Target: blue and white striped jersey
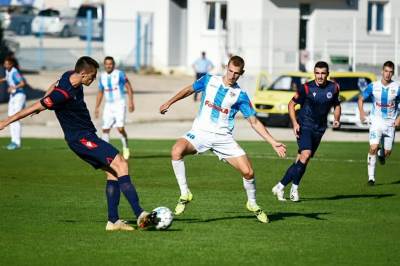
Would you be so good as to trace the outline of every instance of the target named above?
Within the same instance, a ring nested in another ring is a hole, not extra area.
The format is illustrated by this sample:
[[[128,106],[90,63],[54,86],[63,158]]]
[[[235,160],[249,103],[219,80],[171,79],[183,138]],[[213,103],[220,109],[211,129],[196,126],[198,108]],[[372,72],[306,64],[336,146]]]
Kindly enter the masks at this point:
[[[400,99],[400,86],[398,82],[392,81],[389,85],[385,87],[380,81],[375,81],[377,82],[370,83],[367,88],[363,91],[362,95],[364,100],[372,96],[373,107],[370,116],[371,114],[372,119],[376,118],[385,119],[395,120],[398,114],[398,106]]]
[[[202,78],[194,82],[193,89],[197,92],[202,92],[202,96],[200,104],[200,108],[197,116],[193,124],[193,129],[199,129],[210,132],[221,134],[231,134],[234,128],[234,118],[239,110],[245,118],[255,115],[256,113],[246,92],[240,88],[237,83],[230,87],[225,87],[222,76],[205,74]]]
[[[111,103],[121,101],[125,101],[125,97],[126,93],[125,89],[126,79],[127,81],[126,76],[124,72],[117,69],[115,69],[109,74],[106,72],[102,72],[99,81],[99,89],[104,92],[104,97],[105,95],[106,102]]]
[[[8,84],[8,86],[17,86],[22,80],[23,82],[23,78],[18,70],[14,67],[12,67],[12,68],[10,71],[6,70],[6,77],[5,77]],[[12,92],[12,94],[19,93],[24,93],[24,89],[23,88],[19,88],[14,92]]]

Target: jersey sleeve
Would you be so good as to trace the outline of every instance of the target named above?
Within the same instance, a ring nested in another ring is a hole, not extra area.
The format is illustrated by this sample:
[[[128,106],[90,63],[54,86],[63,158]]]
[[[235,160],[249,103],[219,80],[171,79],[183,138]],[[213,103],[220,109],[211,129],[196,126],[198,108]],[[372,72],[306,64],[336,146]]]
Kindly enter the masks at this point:
[[[367,87],[362,93],[363,100],[365,100],[372,96],[373,89],[373,85],[371,82]]]
[[[204,91],[211,77],[209,74],[206,74],[199,79],[194,82],[192,86],[195,92],[197,92]]]
[[[254,109],[248,96],[247,93],[243,92],[241,92],[239,96],[238,103],[239,101],[239,109],[242,114],[243,114],[244,118],[247,118],[251,116],[254,116],[256,113],[255,109]]]
[[[59,87],[55,87],[53,91],[48,95],[40,100],[40,102],[44,108],[51,110],[55,110],[58,109],[70,100],[71,96],[70,93],[63,89]]]
[[[21,75],[18,71],[14,71],[12,75],[13,82],[16,84],[18,84],[23,81],[23,79]]]
[[[127,77],[124,71],[120,71],[119,74],[119,85],[122,87],[124,87],[126,83],[127,79]]]
[[[104,84],[103,86],[101,75],[98,82],[98,87],[100,91],[104,91]]]
[[[306,83],[304,84],[298,88],[295,94],[292,99],[295,103],[303,105],[302,104],[304,103],[306,96],[306,88],[308,91],[308,84]]]
[[[340,105],[340,96],[339,98],[340,92],[340,88],[339,84],[335,82],[335,91],[333,97],[333,106],[335,107],[339,105]]]

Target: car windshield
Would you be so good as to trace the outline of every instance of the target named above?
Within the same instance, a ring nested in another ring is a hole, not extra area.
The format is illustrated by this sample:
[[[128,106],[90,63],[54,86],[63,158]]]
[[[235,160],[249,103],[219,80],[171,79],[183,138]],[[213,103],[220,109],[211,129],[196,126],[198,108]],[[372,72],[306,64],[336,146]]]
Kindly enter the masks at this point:
[[[363,91],[368,85],[372,81],[368,78],[364,77],[332,77],[329,79],[338,83],[341,91],[358,90]]]
[[[303,77],[291,76],[281,76],[277,79],[276,79],[274,83],[270,86],[269,90],[284,91],[296,91],[303,84],[307,81],[307,78]]]
[[[55,17],[60,15],[59,11],[50,9],[48,9],[40,11],[38,15],[41,16],[51,17]]]
[[[86,18],[88,10],[92,12],[92,18],[95,19],[97,18],[97,8],[93,6],[81,6],[78,11],[77,16],[77,17]]]

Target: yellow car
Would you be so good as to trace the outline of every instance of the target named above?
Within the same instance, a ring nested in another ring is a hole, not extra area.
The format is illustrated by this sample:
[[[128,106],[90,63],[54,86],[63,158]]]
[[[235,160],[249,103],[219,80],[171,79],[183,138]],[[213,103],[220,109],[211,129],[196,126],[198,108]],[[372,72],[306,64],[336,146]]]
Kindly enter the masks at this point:
[[[257,82],[255,95],[253,101],[257,113],[256,115],[262,123],[269,125],[290,126],[290,119],[288,113],[288,104],[294,95],[295,91],[303,84],[308,81],[314,79],[314,74],[310,72],[288,72],[281,75],[269,86],[266,85],[266,74],[262,72],[259,76]],[[331,72],[329,78],[330,80],[334,80],[339,84],[341,92],[340,91],[341,100],[346,100],[358,94],[361,90],[365,89],[368,84],[376,80],[375,74],[366,72]],[[296,109],[300,109],[300,105],[296,105]]]

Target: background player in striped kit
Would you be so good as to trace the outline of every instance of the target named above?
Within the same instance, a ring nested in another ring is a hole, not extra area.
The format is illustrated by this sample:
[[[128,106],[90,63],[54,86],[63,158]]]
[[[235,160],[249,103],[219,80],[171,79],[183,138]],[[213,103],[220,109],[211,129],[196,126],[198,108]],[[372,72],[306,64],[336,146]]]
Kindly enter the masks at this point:
[[[233,167],[240,172],[243,178],[243,183],[247,196],[247,201],[246,206],[248,210],[254,213],[260,222],[267,223],[268,219],[266,214],[258,205],[256,201],[256,196],[255,175],[250,161],[245,152],[233,138],[232,133],[234,126],[234,118],[239,110],[254,129],[266,142],[270,143],[272,147],[280,157],[284,157],[286,153],[286,149],[285,145],[275,140],[269,133],[259,120],[255,116],[255,111],[252,106],[247,93],[238,86],[237,81],[244,72],[244,60],[238,56],[233,56],[229,61],[225,76],[211,75],[207,74],[202,77],[191,85],[184,88],[160,107],[160,113],[165,114],[170,106],[174,103],[193,94],[195,91],[202,92],[199,112],[193,124],[192,129],[183,136],[177,140],[171,151],[172,163],[173,169],[180,188],[181,195],[175,210],[175,214],[179,215],[183,213],[187,205],[194,197],[188,187],[186,179],[185,167],[183,159],[185,155],[200,153],[210,150],[214,152],[220,159],[226,161]]]
[[[0,78],[0,82],[7,82],[8,86],[8,92],[10,95],[8,107],[8,116],[11,116],[20,111],[25,105],[26,99],[26,95],[24,89],[26,83],[20,72],[17,67],[16,59],[12,56],[7,56],[4,61],[4,67],[6,70],[6,74],[5,78],[1,79]],[[18,120],[10,125],[11,143],[7,147],[8,150],[13,150],[17,149],[21,147],[21,124]]]
[[[388,61],[383,64],[382,73],[382,79],[378,81],[369,84],[368,86],[359,97],[358,103],[360,114],[360,118],[362,122],[366,122],[367,116],[363,108],[364,100],[372,96],[373,103],[373,107],[369,117],[371,123],[369,131],[369,140],[370,146],[367,159],[368,163],[368,185],[375,185],[375,173],[376,159],[377,155],[381,164],[385,164],[385,159],[390,155],[395,137],[395,127],[400,126],[400,118],[398,109],[398,105],[400,101],[400,84],[392,80],[395,68],[393,62]],[[381,142],[381,148],[378,147]]]
[[[128,108],[129,112],[134,112],[133,89],[129,80],[124,72],[115,68],[115,62],[113,57],[107,56],[104,60],[104,71],[101,73],[99,81],[99,89],[96,101],[95,114],[97,119],[99,115],[99,109],[104,95],[105,98],[105,105],[103,111],[102,140],[109,142],[109,134],[112,127],[116,127],[121,137],[123,156],[125,159],[129,159],[130,153],[127,134],[124,127],[126,115],[126,102],[128,102]]]

